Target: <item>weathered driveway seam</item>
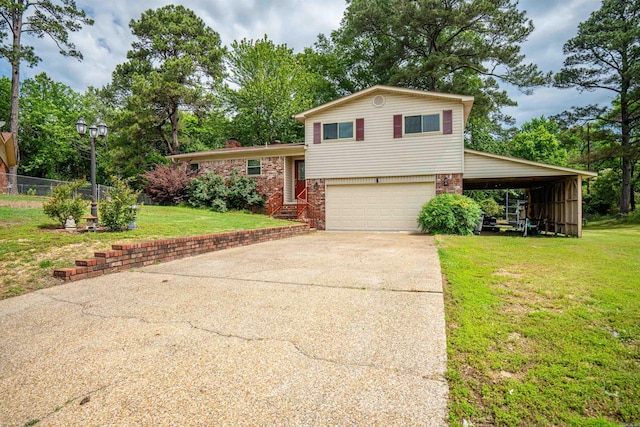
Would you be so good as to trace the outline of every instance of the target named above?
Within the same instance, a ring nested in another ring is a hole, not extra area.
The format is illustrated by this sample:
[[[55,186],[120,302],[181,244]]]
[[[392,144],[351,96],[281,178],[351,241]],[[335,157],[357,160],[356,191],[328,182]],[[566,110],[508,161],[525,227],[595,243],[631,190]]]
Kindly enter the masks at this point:
[[[410,289],[406,290],[402,289],[370,288],[372,289],[353,286],[327,285],[312,283],[287,282],[279,281],[274,281],[254,279],[246,279],[229,276],[198,275],[183,273],[169,273],[140,270],[131,270],[139,273],[170,276],[208,279],[231,280],[245,282],[276,284],[296,286],[303,286],[338,289],[344,289],[362,291],[385,292],[414,293],[439,294],[443,294],[443,291],[438,291],[414,289]]]

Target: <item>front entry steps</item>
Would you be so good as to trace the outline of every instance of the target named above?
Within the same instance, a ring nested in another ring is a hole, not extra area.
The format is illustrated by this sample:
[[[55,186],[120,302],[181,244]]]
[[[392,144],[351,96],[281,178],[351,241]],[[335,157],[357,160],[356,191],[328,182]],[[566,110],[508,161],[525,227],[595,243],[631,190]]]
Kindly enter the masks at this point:
[[[297,220],[297,204],[293,203],[284,203],[281,207],[273,216],[274,218],[293,221]]]

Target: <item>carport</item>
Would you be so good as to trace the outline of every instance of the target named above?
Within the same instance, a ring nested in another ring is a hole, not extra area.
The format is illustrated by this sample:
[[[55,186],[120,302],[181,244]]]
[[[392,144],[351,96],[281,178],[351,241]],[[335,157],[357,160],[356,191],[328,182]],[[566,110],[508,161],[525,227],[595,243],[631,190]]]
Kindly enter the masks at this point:
[[[544,225],[546,231],[578,237],[582,237],[582,180],[597,176],[597,173],[551,165],[473,150],[465,148],[464,161],[463,190],[525,189],[528,199],[527,218]]]

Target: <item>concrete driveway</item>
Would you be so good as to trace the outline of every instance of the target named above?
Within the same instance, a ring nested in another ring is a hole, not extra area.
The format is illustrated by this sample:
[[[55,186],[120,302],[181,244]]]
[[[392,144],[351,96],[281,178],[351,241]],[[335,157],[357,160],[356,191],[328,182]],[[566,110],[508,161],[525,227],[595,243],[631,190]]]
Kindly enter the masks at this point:
[[[22,426],[29,421],[40,420],[37,426],[154,425],[445,425],[447,386],[444,377],[446,353],[442,287],[438,257],[431,237],[396,233],[315,233],[304,236],[232,249],[150,267],[79,281],[0,301],[0,426]]]

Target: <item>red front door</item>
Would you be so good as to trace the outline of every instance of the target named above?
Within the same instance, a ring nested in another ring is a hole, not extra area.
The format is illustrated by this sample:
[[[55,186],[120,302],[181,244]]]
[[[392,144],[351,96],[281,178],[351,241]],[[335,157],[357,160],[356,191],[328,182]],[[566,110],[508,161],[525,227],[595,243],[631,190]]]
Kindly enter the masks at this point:
[[[305,160],[295,160],[295,197],[297,198],[303,191],[306,187],[305,170]],[[302,198],[306,199],[306,192]]]

